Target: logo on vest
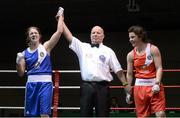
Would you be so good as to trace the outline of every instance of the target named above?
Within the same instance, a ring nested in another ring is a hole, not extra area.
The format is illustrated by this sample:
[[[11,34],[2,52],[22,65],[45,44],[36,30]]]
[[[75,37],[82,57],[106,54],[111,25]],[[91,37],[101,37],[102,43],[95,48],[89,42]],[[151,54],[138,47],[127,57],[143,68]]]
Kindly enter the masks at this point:
[[[152,56],[150,55],[148,55],[147,58],[148,60],[152,60]]]
[[[40,52],[40,57],[44,57],[44,53],[42,52]]]
[[[39,69],[40,67],[40,66],[42,59],[44,56],[45,55],[44,52],[40,52],[39,54],[40,56],[38,60],[35,64],[35,66],[34,64],[35,69]]]

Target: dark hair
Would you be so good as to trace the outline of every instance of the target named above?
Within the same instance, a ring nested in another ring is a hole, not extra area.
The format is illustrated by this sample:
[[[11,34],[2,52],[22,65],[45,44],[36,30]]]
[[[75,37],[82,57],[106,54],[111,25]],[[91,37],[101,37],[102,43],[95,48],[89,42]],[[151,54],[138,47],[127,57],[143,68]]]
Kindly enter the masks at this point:
[[[41,38],[41,32],[39,28],[35,26],[31,26],[27,28],[26,31],[26,43],[29,45],[30,40],[29,35],[29,31],[32,29],[36,29],[38,32]],[[41,39],[40,37],[40,41],[41,43]]]
[[[148,41],[147,34],[147,33],[143,27],[136,25],[138,26],[131,26],[128,30],[129,34],[130,32],[134,32],[138,37],[142,38],[142,41],[146,43],[151,41],[149,39]]]

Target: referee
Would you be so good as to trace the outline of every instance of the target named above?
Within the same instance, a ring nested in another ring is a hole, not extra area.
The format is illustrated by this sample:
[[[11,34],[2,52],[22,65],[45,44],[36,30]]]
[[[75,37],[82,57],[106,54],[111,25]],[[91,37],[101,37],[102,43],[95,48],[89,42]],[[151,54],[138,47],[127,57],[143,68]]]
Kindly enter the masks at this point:
[[[92,117],[93,115],[93,109],[95,106],[95,114],[97,117],[102,116],[100,117],[105,117],[109,116],[110,99],[109,96],[109,84],[113,79],[112,75],[111,74],[111,70],[115,73],[120,80],[122,82],[126,89],[128,89],[127,83],[123,71],[119,62],[113,50],[107,46],[103,45],[104,33],[103,29],[99,26],[95,26],[92,28],[90,36],[91,40],[91,44],[82,42],[78,39],[74,37],[67,27],[65,23],[63,24],[64,29],[63,34],[70,44],[69,47],[75,52],[78,57],[80,66],[82,81],[80,88],[80,104],[81,116]]]

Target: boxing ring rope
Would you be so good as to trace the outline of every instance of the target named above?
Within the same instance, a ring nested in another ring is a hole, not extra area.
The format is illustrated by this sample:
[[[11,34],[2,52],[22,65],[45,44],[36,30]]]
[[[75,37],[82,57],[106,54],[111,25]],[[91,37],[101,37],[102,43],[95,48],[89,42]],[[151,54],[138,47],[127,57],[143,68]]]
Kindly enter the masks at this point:
[[[25,89],[25,86],[0,86],[0,89]],[[80,89],[80,86],[59,86],[61,87],[57,87],[60,89]],[[164,86],[164,88],[180,88],[180,85],[171,85],[169,86]],[[125,88],[123,86],[109,86],[110,88],[114,89]],[[53,88],[54,88],[54,87],[53,86]]]
[[[58,107],[58,110],[80,110],[80,107]],[[12,106],[6,107],[8,106],[2,106],[4,107],[0,107],[0,109],[24,109],[24,107],[18,107]],[[135,108],[123,107],[124,108],[120,107],[118,108],[109,108],[112,110],[135,110]],[[166,110],[180,110],[180,108],[178,107],[167,107]],[[50,108],[53,109],[53,108],[54,107]]]
[[[53,70],[54,76],[55,76],[54,87],[53,86],[54,90],[54,93],[58,93],[56,96],[55,94],[53,99],[54,101],[53,107],[50,109],[53,109],[53,116],[56,117],[57,117],[57,110],[80,110],[80,107],[58,107],[58,105],[59,97],[58,99],[59,93],[59,89],[80,89],[80,86],[59,86],[59,82],[61,77],[60,76],[61,73],[80,73],[80,70]],[[25,86],[0,86],[0,89],[25,89]],[[8,106],[0,106],[0,109],[24,109],[24,107]],[[124,107],[121,107],[117,108],[109,108],[112,110],[135,110],[135,108]],[[164,69],[163,72],[180,72],[180,69]],[[0,73],[15,73],[18,71],[14,70],[0,70]],[[163,86],[166,88],[180,88],[180,85],[165,85],[167,86]],[[166,110],[180,110],[180,107],[167,107]],[[111,89],[115,89],[124,88],[123,86],[110,86]],[[126,70],[123,71],[126,72]]]
[[[67,73],[80,73],[80,70],[53,70],[53,74],[54,72]],[[180,72],[180,69],[163,69],[163,72]],[[15,73],[18,71],[14,70],[0,70],[0,73]],[[123,71],[126,72],[126,70]]]

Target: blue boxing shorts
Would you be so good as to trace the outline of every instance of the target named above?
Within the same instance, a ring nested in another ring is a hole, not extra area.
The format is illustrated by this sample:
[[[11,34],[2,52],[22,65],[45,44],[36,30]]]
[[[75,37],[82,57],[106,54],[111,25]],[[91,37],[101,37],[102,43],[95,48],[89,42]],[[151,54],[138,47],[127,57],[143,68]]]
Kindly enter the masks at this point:
[[[25,101],[25,108],[24,115],[27,116],[40,116],[41,114],[45,114],[50,115],[51,113],[52,100],[53,94],[53,83],[51,82],[27,82],[26,84]]]

